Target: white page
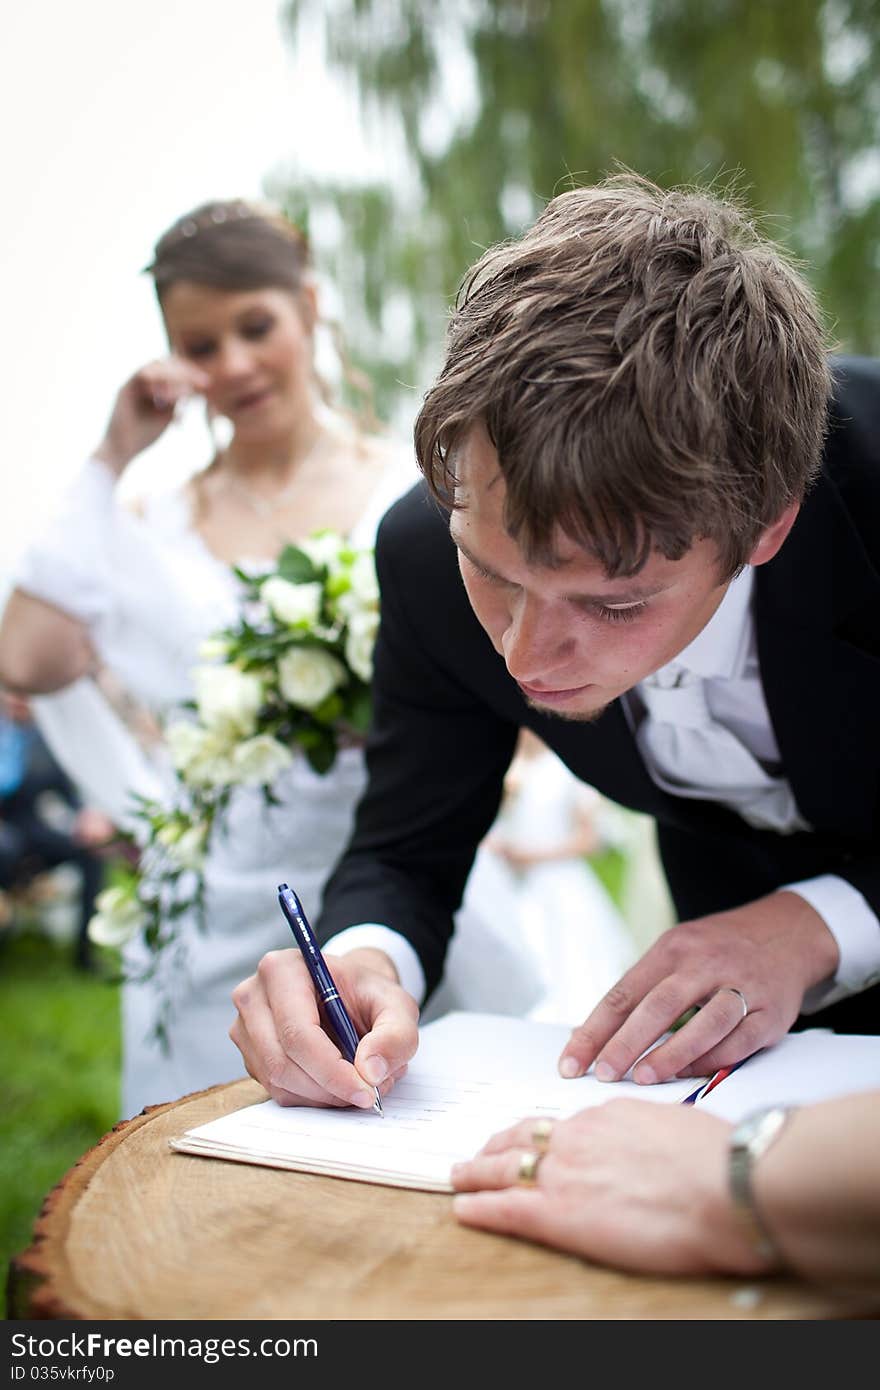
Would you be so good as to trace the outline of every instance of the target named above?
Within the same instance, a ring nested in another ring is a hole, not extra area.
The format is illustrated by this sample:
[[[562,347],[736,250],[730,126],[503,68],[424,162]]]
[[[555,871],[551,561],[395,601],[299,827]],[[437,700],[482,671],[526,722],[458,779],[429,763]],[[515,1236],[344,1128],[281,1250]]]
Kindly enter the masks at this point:
[[[571,1032],[567,1027],[499,1016],[454,1012],[422,1029],[419,1050],[404,1078],[383,1101],[385,1119],[371,1111],[282,1107],[271,1101],[247,1107],[191,1130],[171,1147],[241,1161],[330,1174],[391,1185],[450,1191],[449,1173],[453,1162],[471,1157],[491,1135],[525,1117],[541,1114],[556,1119],[619,1096],[633,1096],[660,1103],[681,1101],[697,1085],[693,1079],[646,1087],[627,1081],[600,1084],[592,1075],[565,1081],[556,1070],[559,1055]]]
[[[808,1104],[851,1093],[880,1088],[880,1036],[836,1034],[827,1030],[815,1029],[786,1036],[777,1043],[750,1058],[699,1102],[699,1107],[734,1122],[753,1110],[773,1103]]]

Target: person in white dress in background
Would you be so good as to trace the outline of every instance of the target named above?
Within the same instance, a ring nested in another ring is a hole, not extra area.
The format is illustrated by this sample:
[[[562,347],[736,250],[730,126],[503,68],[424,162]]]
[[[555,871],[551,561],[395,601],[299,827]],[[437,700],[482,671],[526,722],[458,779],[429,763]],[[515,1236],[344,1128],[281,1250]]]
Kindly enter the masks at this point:
[[[636,943],[612,897],[588,861],[590,857],[613,845],[626,854],[628,833],[623,814],[581,781],[530,730],[522,729],[505,783],[504,796],[493,828],[478,850],[448,955],[443,981],[421,1013],[424,1022],[451,1008],[480,1008],[491,1012],[520,1014],[549,1023],[579,1024],[632,963],[638,954]]]
[[[136,740],[96,679],[102,670],[159,724],[193,694],[191,674],[204,638],[236,620],[242,595],[232,564],[257,572],[271,567],[285,543],[301,541],[318,528],[337,530],[357,545],[372,546],[377,520],[417,475],[409,449],[355,424],[328,404],[313,364],[318,307],[306,237],[273,209],[235,200],[207,204],[185,215],[159,239],[151,267],[171,354],[140,369],[119,391],[104,438],[67,493],[46,532],[23,555],[0,627],[0,682],[35,697],[35,715],[60,764],[117,825],[133,829],[131,792],[165,800],[173,794],[174,777],[163,741]],[[230,992],[266,951],[291,945],[289,931],[277,907],[276,884],[289,879],[310,912],[317,912],[325,879],[348,837],[355,803],[364,784],[363,753],[347,746],[323,777],[299,755],[272,788],[280,804],[267,809],[257,789],[237,788],[229,808],[228,833],[215,835],[206,870],[208,931],[186,917],[177,924],[186,945],[185,970],[137,983],[149,954],[138,938],[125,949],[122,1115],[243,1074],[240,1054],[226,1034],[234,1015]],[[133,507],[123,502],[116,485],[134,458],[158,439],[190,397],[201,397],[211,418],[226,417],[229,440],[184,486],[147,495]],[[153,1034],[162,991],[171,994],[167,1050]]]

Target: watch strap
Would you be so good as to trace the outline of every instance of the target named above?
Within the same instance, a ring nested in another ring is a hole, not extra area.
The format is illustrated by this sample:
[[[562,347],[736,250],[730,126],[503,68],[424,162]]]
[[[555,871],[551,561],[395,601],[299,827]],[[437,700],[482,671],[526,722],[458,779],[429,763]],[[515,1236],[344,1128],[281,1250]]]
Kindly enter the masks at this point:
[[[795,1106],[775,1104],[752,1112],[744,1117],[735,1127],[731,1135],[729,1153],[729,1188],[740,1226],[753,1249],[765,1259],[779,1262],[782,1256],[764,1222],[755,1199],[753,1184],[753,1170],[757,1161],[780,1135]]]

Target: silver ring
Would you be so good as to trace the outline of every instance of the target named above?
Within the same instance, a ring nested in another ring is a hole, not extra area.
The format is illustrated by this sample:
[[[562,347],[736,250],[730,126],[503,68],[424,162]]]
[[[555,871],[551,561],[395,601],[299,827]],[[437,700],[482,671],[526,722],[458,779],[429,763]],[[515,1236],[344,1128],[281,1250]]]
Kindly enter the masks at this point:
[[[535,1151],[523,1151],[520,1157],[517,1174],[517,1182],[526,1185],[534,1185],[537,1180],[537,1172],[543,1154]]]
[[[739,988],[727,986],[729,987],[720,987],[715,994],[722,992],[730,992],[737,996],[741,1004],[742,1010],[742,1019],[746,1018],[749,1012],[747,1001],[743,992]]]

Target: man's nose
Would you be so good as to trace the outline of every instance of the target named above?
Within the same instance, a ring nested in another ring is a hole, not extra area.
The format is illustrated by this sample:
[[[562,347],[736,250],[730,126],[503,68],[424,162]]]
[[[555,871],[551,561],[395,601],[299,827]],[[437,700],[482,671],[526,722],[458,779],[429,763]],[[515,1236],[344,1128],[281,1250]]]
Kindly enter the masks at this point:
[[[509,624],[502,638],[502,650],[508,671],[515,680],[527,685],[543,685],[551,681],[554,673],[570,660],[575,642],[562,628],[558,618],[550,613],[547,608],[526,597],[520,599],[512,610]]]

